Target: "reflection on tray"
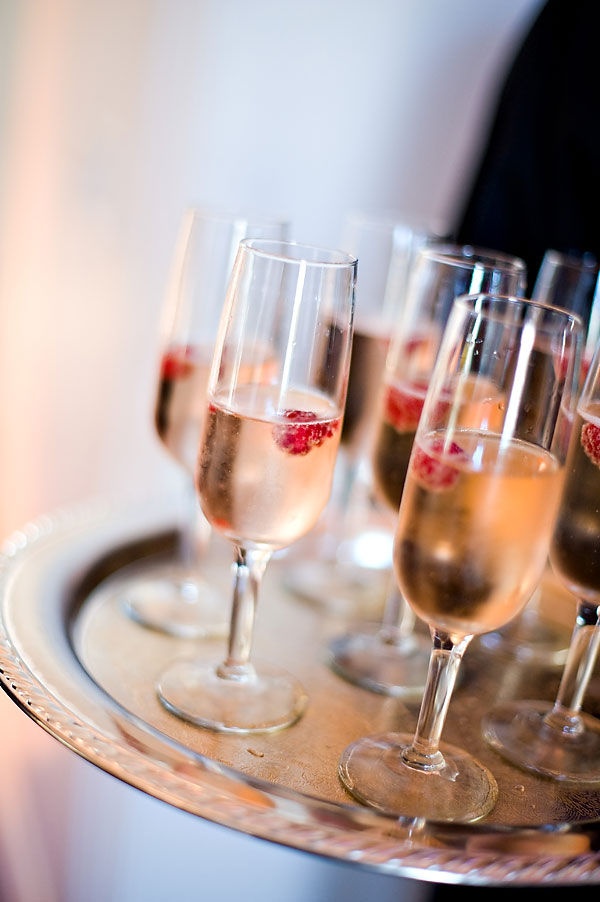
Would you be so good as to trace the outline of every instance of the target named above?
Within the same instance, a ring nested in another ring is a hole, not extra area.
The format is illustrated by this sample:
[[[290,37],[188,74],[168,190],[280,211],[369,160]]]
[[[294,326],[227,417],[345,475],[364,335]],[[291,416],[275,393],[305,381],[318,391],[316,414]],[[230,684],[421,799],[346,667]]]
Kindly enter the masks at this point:
[[[123,614],[119,595],[136,570],[167,560],[175,538],[162,512],[136,509],[116,512],[110,508],[64,516],[22,533],[22,539],[7,546],[1,568],[0,675],[4,689],[32,716],[66,745],[114,775],[170,803],[226,825],[316,853],[362,862],[402,876],[423,868],[424,880],[449,872],[458,881],[516,882],[527,861],[527,883],[562,877],[568,882],[599,882],[600,862],[596,854],[600,824],[600,789],[583,789],[538,778],[508,765],[483,742],[478,727],[482,713],[498,699],[525,695],[553,699],[558,679],[556,670],[532,669],[487,653],[475,645],[466,657],[445,740],[466,746],[491,768],[500,786],[500,801],[487,819],[469,827],[445,826],[386,817],[358,805],[345,791],[337,776],[337,762],[344,747],[358,737],[388,730],[413,730],[418,704],[376,694],[348,683],[327,667],[324,652],[327,639],[345,626],[339,618],[326,620],[318,610],[285,593],[281,578],[285,560],[275,562],[265,582],[256,633],[256,655],[286,665],[301,679],[309,693],[309,708],[300,722],[278,733],[243,736],[217,734],[188,724],[166,711],[155,696],[155,681],[165,663],[180,655],[219,660],[224,639],[192,641],[170,637],[138,625]],[[227,568],[215,558],[214,583],[223,582],[223,599],[228,599]],[[546,856],[543,873],[535,867],[541,853]]]

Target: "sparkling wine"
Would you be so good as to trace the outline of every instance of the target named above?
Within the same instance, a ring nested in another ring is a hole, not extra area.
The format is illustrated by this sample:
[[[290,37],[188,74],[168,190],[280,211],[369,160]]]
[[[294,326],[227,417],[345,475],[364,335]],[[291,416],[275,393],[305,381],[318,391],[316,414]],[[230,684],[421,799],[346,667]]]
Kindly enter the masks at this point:
[[[213,351],[213,347],[181,345],[170,347],[162,356],[155,408],[155,426],[160,440],[177,461],[193,475],[206,405],[206,391]]]
[[[415,444],[401,504],[394,551],[396,571],[402,588],[418,616],[449,632],[478,634],[496,629],[516,615],[530,597],[544,569],[548,545],[564,476],[554,457],[538,447],[519,440],[504,441],[499,437],[469,429],[455,433],[455,441],[445,447],[443,432],[429,434],[421,444]]]
[[[585,418],[578,414],[573,427],[573,438],[566,467],[565,489],[553,537],[550,556],[552,565],[570,591],[577,597],[598,605],[600,597],[600,405],[596,405],[586,412]]]
[[[314,392],[288,390],[282,398],[277,387],[250,383],[237,388],[233,405],[223,395],[212,398],[208,407],[204,438],[197,473],[197,481],[202,507],[209,522],[231,540],[248,546],[285,547],[306,533],[316,522],[329,497],[335,460],[341,433],[341,414],[324,395]]]
[[[373,466],[374,482],[376,490],[388,507],[394,511],[398,509],[404,485],[415,433],[425,396],[425,387],[410,385],[396,385],[384,385],[381,417],[374,441],[373,456]]]
[[[417,332],[394,350],[396,359],[393,379],[388,373],[380,392],[378,417],[375,422],[372,455],[373,480],[376,492],[384,503],[393,511],[398,510],[415,433],[423,406],[430,374],[434,365],[441,335],[435,328],[425,331]]]
[[[373,469],[376,489],[386,504],[393,510],[398,510],[404,486],[415,434],[423,406],[427,389],[427,382],[423,379],[417,382],[385,384],[383,392],[381,416],[373,450]],[[462,383],[462,401],[457,418],[457,425],[478,427],[486,421],[488,428],[500,427],[503,416],[503,398],[498,389],[489,380],[469,378]]]
[[[355,325],[353,340],[347,395],[341,442],[349,455],[359,454],[367,448],[372,435],[378,396],[389,346],[389,335],[383,333],[380,324],[366,321]]]

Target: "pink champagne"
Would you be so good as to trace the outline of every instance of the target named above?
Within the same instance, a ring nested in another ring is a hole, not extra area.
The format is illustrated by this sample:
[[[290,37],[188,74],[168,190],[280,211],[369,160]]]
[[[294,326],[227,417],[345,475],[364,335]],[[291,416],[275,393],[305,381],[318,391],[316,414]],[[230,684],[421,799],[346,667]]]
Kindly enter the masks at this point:
[[[378,413],[375,420],[372,453],[372,465],[375,490],[383,502],[393,511],[398,510],[415,433],[423,406],[430,376],[438,351],[440,336],[435,327],[420,332],[416,332],[396,349],[395,378],[388,373],[379,395]]]
[[[469,429],[455,433],[455,441],[445,448],[443,432],[429,434],[420,444],[415,443],[400,509],[394,548],[395,567],[402,590],[419,617],[452,634],[477,634],[497,629],[516,615],[530,597],[544,569],[554,521],[560,498],[564,471],[553,456],[537,446],[519,440],[505,441],[493,435]]]
[[[565,488],[552,541],[550,557],[553,568],[557,571],[567,588],[577,597],[598,605],[600,599],[600,553],[599,549],[600,519],[600,404],[587,411],[585,418],[578,414],[574,424],[572,439],[567,460]]]
[[[353,339],[349,378],[341,442],[349,455],[358,456],[368,448],[374,429],[376,407],[389,344],[389,335],[383,334],[380,323],[372,324],[366,321],[355,325]]]
[[[427,389],[427,383],[423,380],[413,383],[398,382],[384,385],[381,406],[380,421],[373,449],[373,469],[376,489],[384,502],[394,511],[398,509],[404,486],[414,439],[424,402]],[[488,429],[500,428],[503,417],[503,398],[497,387],[487,379],[465,379],[462,389],[462,402],[457,417],[457,424],[463,427],[477,428],[485,422]]]
[[[391,510],[396,511],[399,507],[416,429],[425,398],[426,386],[412,385],[384,385],[379,425],[375,436],[372,459],[375,489],[383,501]]]
[[[193,475],[206,406],[206,391],[210,370],[213,347],[180,345],[170,347],[162,357],[155,409],[155,426],[160,440],[177,461]]]
[[[233,406],[224,395],[213,396],[209,405],[197,473],[197,483],[203,510],[210,523],[223,534],[236,543],[273,548],[285,547],[304,535],[316,522],[329,497],[335,461],[341,434],[341,414],[325,396],[317,392],[289,390],[281,400],[279,387],[254,383],[237,387]]]

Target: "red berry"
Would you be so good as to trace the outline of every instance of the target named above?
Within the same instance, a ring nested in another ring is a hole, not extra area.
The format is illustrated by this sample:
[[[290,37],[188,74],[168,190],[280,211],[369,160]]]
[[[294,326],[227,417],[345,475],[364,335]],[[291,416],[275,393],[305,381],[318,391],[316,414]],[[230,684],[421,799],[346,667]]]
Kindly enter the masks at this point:
[[[321,422],[317,420],[315,412],[298,410],[285,410],[282,415],[286,419],[292,422],[288,425],[278,425],[273,428],[274,439],[278,446],[287,453],[295,455],[307,455],[312,448],[321,446],[325,440],[333,436],[340,425],[340,418]]]
[[[582,360],[581,365],[581,371],[580,380],[582,384],[585,380],[589,371],[591,364],[591,359],[587,358]]]
[[[172,380],[183,378],[191,373],[193,369],[193,349],[191,346],[183,345],[171,348],[163,355],[161,363],[161,376],[163,379]]]
[[[459,475],[459,470],[447,463],[443,463],[429,454],[421,446],[415,446],[411,464],[412,471],[416,478],[428,488],[438,491],[449,489],[454,485]],[[461,447],[453,441],[447,448],[441,439],[436,439],[429,446],[434,453],[448,455],[460,455],[464,460],[465,456]]]
[[[424,343],[424,339],[418,336],[414,336],[405,342],[402,349],[403,353],[408,356],[412,355],[416,351],[421,349]]]
[[[593,464],[600,467],[600,427],[587,421],[582,427],[580,439],[584,451]]]
[[[413,385],[416,393],[408,392],[396,386],[387,386],[384,401],[384,417],[397,431],[410,431],[416,429],[423,408],[426,386],[422,384]]]

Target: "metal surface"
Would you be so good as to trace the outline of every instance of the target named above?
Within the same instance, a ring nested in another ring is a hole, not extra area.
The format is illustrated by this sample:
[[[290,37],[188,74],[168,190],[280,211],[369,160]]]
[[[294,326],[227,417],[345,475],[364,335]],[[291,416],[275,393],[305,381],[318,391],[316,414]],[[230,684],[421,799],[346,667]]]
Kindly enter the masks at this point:
[[[182,641],[145,628],[125,617],[120,601],[136,571],[167,560],[176,536],[168,510],[157,504],[119,508],[102,503],[76,511],[64,512],[29,525],[9,539],[0,560],[0,680],[7,694],[37,723],[73,751],[119,779],[190,813],[274,842],[392,874],[442,883],[556,885],[600,883],[600,787],[575,788],[527,774],[509,765],[484,744],[480,735],[480,716],[497,700],[512,697],[553,698],[558,678],[556,670],[544,671],[491,655],[475,643],[465,656],[463,675],[452,702],[444,739],[472,750],[493,770],[500,788],[500,801],[487,819],[470,826],[446,825],[378,814],[351,800],[336,775],[341,751],[359,736],[391,730],[412,731],[419,706],[353,686],[332,672],[325,664],[326,640],[349,626],[290,596],[282,586],[287,557],[274,560],[267,574],[256,623],[255,656],[283,665],[301,679],[309,694],[309,708],[298,724],[279,732],[248,737],[218,734],[189,725],[167,712],[155,697],[154,685],[162,669],[178,655],[220,660],[225,650],[224,640]],[[209,567],[210,578],[222,589],[225,607],[229,596],[229,550],[214,542]],[[588,711],[599,714],[598,680],[592,681]],[[572,600],[553,587],[555,602],[571,617]]]

